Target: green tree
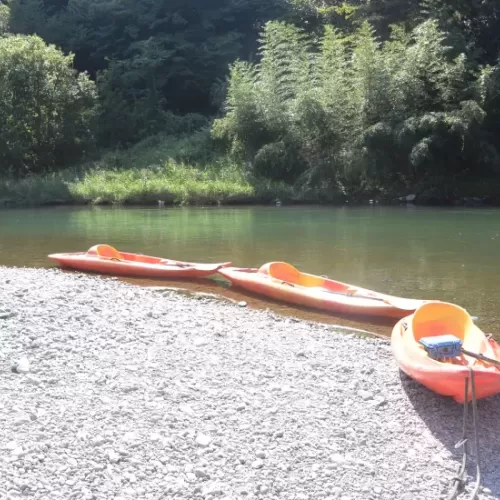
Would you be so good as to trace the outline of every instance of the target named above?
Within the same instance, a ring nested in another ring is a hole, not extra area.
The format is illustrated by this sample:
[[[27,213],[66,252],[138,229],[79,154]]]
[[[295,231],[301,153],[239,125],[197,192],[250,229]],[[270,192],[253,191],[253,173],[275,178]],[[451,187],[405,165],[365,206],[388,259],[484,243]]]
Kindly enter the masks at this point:
[[[102,108],[100,119],[103,141],[130,143],[170,125],[170,112],[182,115],[197,113],[208,115],[217,112],[212,93],[226,76],[228,67],[237,57],[252,58],[257,47],[257,34],[261,22],[279,14],[284,8],[284,0],[136,0],[12,0],[12,12],[11,27],[14,32],[26,34],[36,33],[65,51],[75,53],[75,68],[89,73],[99,84]],[[119,123],[129,126],[119,126],[120,134],[112,133],[112,128]],[[188,125],[194,123],[190,116]]]
[[[0,3],[0,35],[2,35],[8,32],[9,28],[10,14],[10,10],[8,6],[2,3]]]
[[[272,22],[267,24],[261,38],[262,60],[258,66],[240,62],[233,65],[224,116],[214,122],[213,135],[228,144],[232,153],[246,159],[255,174],[284,179],[299,186],[329,185],[333,189],[355,190],[360,187],[389,185],[410,186],[423,179],[435,179],[459,175],[480,162],[478,145],[485,115],[471,85],[465,56],[451,57],[449,48],[444,44],[445,36],[437,27],[437,21],[425,21],[409,33],[400,27],[395,27],[388,42],[380,43],[369,23],[365,22],[351,35],[346,36],[333,27],[326,27],[319,43],[305,36],[302,30],[284,23]]]
[[[430,18],[438,20],[442,30],[448,33],[449,42],[460,51],[465,51],[478,64],[496,64],[500,51],[500,6],[497,0],[421,0],[421,13]]]
[[[73,55],[65,55],[53,46],[47,46],[42,39],[36,36],[26,36],[17,35],[0,38],[0,158],[3,169],[10,169],[19,174],[52,169],[76,161],[92,147],[96,106],[95,84],[83,73],[78,74],[72,67]]]

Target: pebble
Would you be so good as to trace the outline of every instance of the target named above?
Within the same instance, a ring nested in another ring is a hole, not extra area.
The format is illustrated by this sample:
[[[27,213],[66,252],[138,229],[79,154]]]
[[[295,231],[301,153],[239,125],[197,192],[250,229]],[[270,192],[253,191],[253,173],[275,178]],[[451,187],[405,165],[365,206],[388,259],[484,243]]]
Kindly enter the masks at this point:
[[[198,347],[203,346],[208,344],[207,338],[197,337],[193,340],[193,345],[197,346]]]
[[[191,406],[187,404],[181,404],[180,406],[179,404],[179,409],[183,412],[191,416],[195,416],[195,412]]]
[[[31,341],[30,346],[33,350],[34,349],[41,347],[43,343],[42,343],[41,339],[35,339]]]
[[[8,450],[14,450],[19,447],[16,441],[10,441],[5,445],[5,449]]]
[[[26,451],[21,447],[18,447],[12,450],[12,455],[17,457],[21,457],[25,455],[26,455]]]
[[[373,399],[374,395],[372,392],[364,390],[360,390],[359,389],[358,394],[362,399],[366,401],[372,399]]]
[[[111,450],[107,452],[107,457],[109,462],[113,464],[118,463],[120,459],[120,455],[117,453]]]
[[[196,438],[196,442],[199,446],[203,447],[207,447],[210,443],[212,441],[211,437],[203,434],[198,434]]]
[[[21,357],[18,361],[14,363],[13,367],[13,371],[17,372],[18,373],[28,373],[30,370],[30,364],[29,360],[25,357]]]
[[[26,380],[30,383],[34,385],[40,385],[42,381],[40,381],[42,380],[34,375],[30,374],[26,376]]]
[[[205,470],[197,468],[198,469],[194,469],[194,475],[199,478],[208,478],[209,476]]]

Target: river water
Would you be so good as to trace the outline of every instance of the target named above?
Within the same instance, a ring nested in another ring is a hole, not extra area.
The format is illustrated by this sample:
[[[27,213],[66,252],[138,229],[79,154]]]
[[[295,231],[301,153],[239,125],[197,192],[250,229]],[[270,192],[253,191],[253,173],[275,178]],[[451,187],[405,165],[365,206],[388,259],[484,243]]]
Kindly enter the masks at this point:
[[[15,266],[47,267],[56,265],[46,258],[48,253],[82,251],[97,243],[107,243],[121,250],[195,262],[213,262],[232,261],[234,266],[257,267],[268,261],[287,261],[303,271],[327,276],[338,280],[398,296],[450,301],[465,307],[483,330],[500,338],[500,209],[486,209],[399,207],[273,207],[172,208],[168,207],[128,208],[100,207],[68,207],[4,210],[0,211],[0,265]],[[219,283],[202,281],[194,283],[160,282],[200,291],[207,291],[238,300],[245,300],[253,307],[266,307],[283,314],[360,328],[388,335],[394,322],[366,323],[360,318],[341,318],[326,314],[302,310],[225,288]],[[133,283],[147,285],[160,283],[128,279]]]

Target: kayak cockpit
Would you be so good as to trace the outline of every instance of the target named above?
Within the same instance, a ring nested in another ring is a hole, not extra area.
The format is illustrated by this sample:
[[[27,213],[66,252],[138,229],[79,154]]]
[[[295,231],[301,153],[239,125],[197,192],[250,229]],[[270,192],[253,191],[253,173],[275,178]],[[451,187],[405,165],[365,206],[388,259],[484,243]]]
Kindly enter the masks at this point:
[[[87,251],[87,255],[104,259],[123,262],[135,262],[145,264],[157,264],[180,267],[191,267],[189,263],[184,263],[173,260],[139,254],[123,252],[119,252],[116,248],[106,244],[96,244]]]
[[[117,260],[125,260],[124,257],[118,250],[111,246],[106,244],[96,244],[90,248],[87,252],[88,255]]]
[[[412,319],[412,333],[416,343],[419,344],[419,348],[424,349],[419,343],[423,340],[441,336],[445,335],[454,337],[460,340],[462,347],[467,350],[493,357],[495,356],[491,346],[484,335],[479,333],[473,322],[472,318],[465,309],[450,303],[440,302],[430,302],[422,305],[415,312]],[[475,364],[477,360],[466,356],[460,363]],[[461,360],[454,359],[454,363]]]
[[[347,293],[352,287],[343,284],[323,277],[301,272],[292,265],[285,262],[272,262],[263,265],[259,270],[260,273],[265,274],[277,280],[291,284],[309,288],[320,288],[338,293]]]

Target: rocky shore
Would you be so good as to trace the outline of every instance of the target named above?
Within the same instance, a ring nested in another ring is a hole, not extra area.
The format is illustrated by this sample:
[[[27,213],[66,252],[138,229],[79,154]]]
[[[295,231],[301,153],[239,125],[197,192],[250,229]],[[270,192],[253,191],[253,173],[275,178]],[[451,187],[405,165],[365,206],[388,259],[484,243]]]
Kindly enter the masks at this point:
[[[249,499],[436,500],[448,492],[462,453],[454,447],[462,435],[462,407],[453,401],[439,397],[400,374],[392,358],[389,340],[357,337],[330,326],[298,321],[205,298],[195,299],[173,293],[136,287],[117,280],[51,270],[0,267],[0,499],[76,500]],[[500,397],[479,401],[482,479],[481,500],[500,499]],[[458,498],[466,498],[475,479],[475,462],[472,456],[466,491]]]

